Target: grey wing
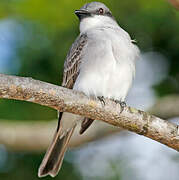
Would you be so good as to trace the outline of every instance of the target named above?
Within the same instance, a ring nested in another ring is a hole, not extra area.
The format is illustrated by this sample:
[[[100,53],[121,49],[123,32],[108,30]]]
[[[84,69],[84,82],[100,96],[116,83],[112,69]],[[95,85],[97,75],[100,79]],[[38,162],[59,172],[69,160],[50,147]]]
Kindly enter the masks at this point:
[[[68,54],[64,64],[64,69],[62,86],[67,88],[72,89],[80,71],[80,67],[82,56],[83,51],[85,47],[87,44],[87,35],[85,34],[83,34],[79,36],[73,44]],[[84,133],[87,128],[92,124],[93,120],[86,118],[84,118],[84,119],[81,126],[80,134]],[[63,113],[59,112],[59,118],[58,129],[60,125],[60,121]]]
[[[87,44],[87,35],[85,34],[83,34],[79,36],[73,44],[69,52],[65,61],[64,66],[63,79],[62,86],[67,88],[72,89],[80,71],[80,66],[82,57],[82,53],[86,44]]]

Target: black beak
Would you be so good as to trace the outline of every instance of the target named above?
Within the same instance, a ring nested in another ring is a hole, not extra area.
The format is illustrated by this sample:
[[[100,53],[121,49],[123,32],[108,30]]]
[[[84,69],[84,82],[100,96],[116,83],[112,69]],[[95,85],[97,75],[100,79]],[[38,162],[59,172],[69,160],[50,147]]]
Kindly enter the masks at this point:
[[[89,11],[85,10],[81,10],[83,9],[79,10],[75,10],[75,13],[80,20],[83,18],[91,15]]]

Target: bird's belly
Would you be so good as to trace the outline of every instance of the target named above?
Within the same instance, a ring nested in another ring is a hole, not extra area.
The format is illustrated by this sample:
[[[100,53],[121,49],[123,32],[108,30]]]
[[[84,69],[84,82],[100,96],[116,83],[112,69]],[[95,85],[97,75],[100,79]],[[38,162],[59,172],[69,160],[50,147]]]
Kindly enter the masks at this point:
[[[126,64],[122,64],[124,65],[119,65],[116,67],[116,71],[111,72],[110,78],[109,79],[106,85],[106,94],[103,96],[117,100],[124,101],[125,98],[131,86],[133,78],[133,74],[132,70],[130,66]]]
[[[131,85],[133,77],[133,73],[132,69],[129,64],[125,63],[121,64],[117,64],[115,60],[113,63],[108,64],[108,68],[102,67],[98,67],[90,70],[88,71],[92,73],[80,73],[75,84],[73,89],[84,92],[87,96],[91,96],[91,95],[96,97],[100,96],[104,96],[106,98],[111,98],[116,100],[120,100],[124,101],[125,98]]]

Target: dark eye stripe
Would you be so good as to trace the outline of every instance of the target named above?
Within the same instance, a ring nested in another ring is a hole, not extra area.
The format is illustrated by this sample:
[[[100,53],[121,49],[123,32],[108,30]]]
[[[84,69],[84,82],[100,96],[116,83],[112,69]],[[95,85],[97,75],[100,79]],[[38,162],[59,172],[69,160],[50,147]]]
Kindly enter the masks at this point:
[[[104,14],[104,12],[103,8],[101,8],[98,10],[99,14]]]
[[[113,17],[111,12],[110,11],[106,11],[102,8],[98,8],[100,9],[96,10],[95,14],[99,15],[110,16],[108,17]]]

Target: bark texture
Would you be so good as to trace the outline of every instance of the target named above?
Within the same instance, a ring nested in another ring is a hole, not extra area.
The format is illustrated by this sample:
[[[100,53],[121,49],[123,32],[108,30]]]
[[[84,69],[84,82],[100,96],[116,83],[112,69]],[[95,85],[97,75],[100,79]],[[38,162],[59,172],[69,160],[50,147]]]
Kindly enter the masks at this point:
[[[105,106],[97,100],[88,97],[81,93],[73,91],[68,89],[30,78],[26,78],[14,76],[11,76],[0,74],[0,98],[13,99],[22,100],[40,104],[46,106],[53,108],[57,110],[69,112],[91,118],[92,119],[100,120],[115,126],[123,128],[141,135],[143,135],[159,142],[179,151],[179,128],[177,125],[164,120],[157,117],[131,107],[125,107],[122,111],[120,105],[110,100],[106,99]]]

